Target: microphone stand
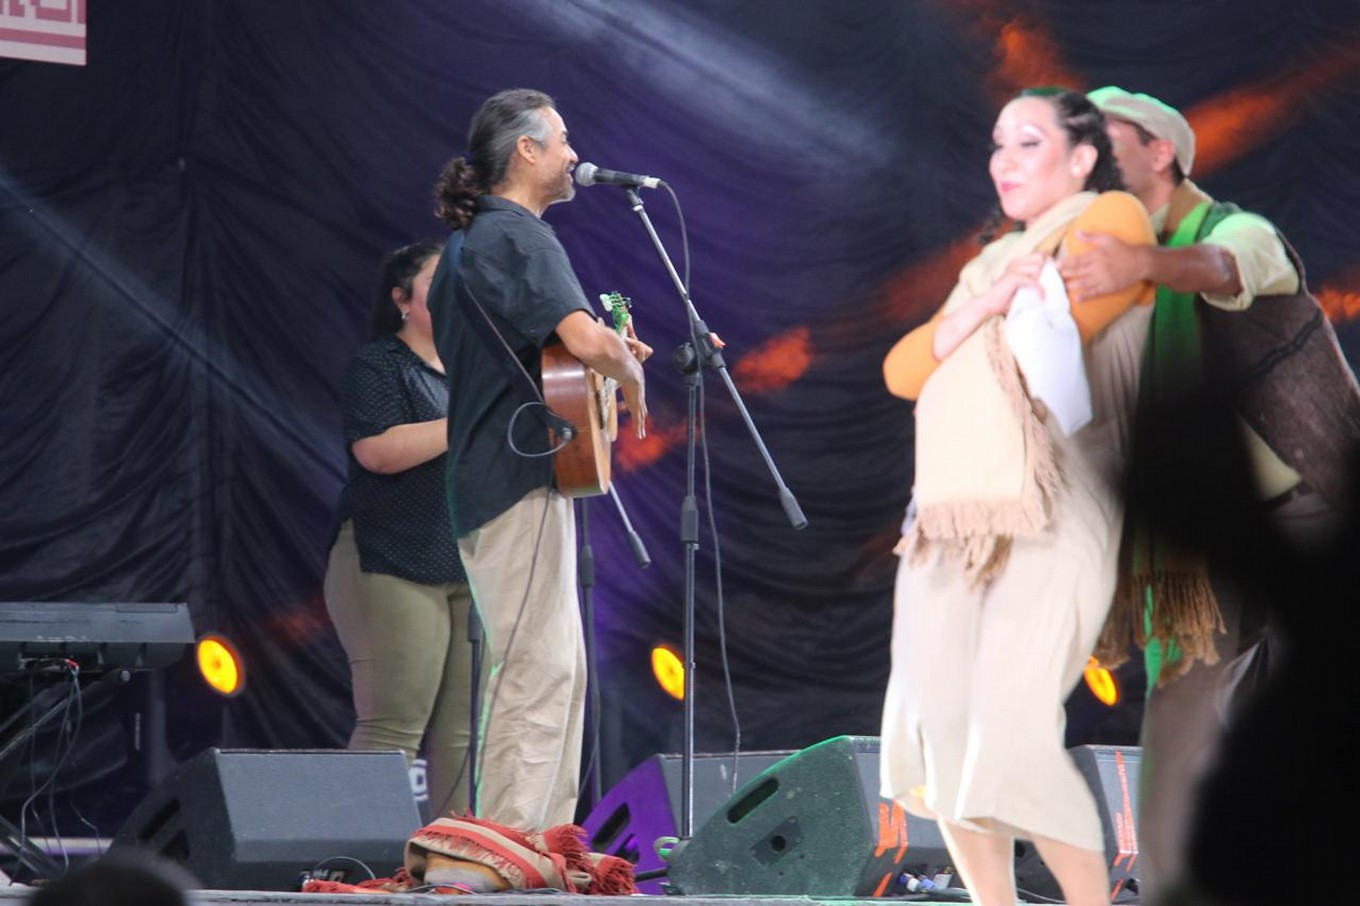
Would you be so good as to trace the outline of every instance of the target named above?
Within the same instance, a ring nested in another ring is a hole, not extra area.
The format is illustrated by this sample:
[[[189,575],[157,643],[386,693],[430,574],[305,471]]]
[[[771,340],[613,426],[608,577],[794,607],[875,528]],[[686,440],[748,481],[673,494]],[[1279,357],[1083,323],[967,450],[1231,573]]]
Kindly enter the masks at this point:
[[[474,600],[469,607],[467,633],[470,655],[470,681],[469,742],[466,760],[468,768],[468,814],[478,815],[478,758],[481,703],[480,681],[483,667],[484,641],[483,625]],[[440,808],[441,812],[449,806],[446,801]],[[443,814],[432,814],[431,819],[440,818]]]
[[[589,507],[587,499],[580,499],[578,567],[578,581],[581,588],[590,707],[591,744],[588,765],[590,784],[590,802],[592,808],[600,800],[599,733],[599,699],[594,630],[593,588],[595,575],[593,549],[590,542],[589,523]]]
[[[698,513],[695,489],[695,453],[698,415],[697,396],[704,366],[714,369],[722,380],[775,482],[781,504],[794,529],[801,530],[808,523],[798,503],[782,478],[729,374],[721,353],[713,340],[709,329],[693,305],[687,288],[677,272],[650,220],[635,188],[630,186],[625,189],[631,207],[643,224],[683,302],[690,328],[690,340],[675,350],[673,361],[685,378],[688,398],[686,477],[686,491],[681,510],[681,532],[685,553],[684,605],[684,652],[685,668],[681,789],[682,805],[677,847],[673,851],[673,857],[693,835],[693,793],[695,654],[694,633],[695,596],[695,555],[698,545]]]
[[[581,540],[578,556],[578,580],[581,587],[590,706],[591,745],[588,766],[590,785],[590,803],[592,808],[599,803],[602,796],[601,774],[600,727],[601,711],[599,679],[596,667],[596,652],[593,589],[595,584],[595,563],[589,529],[589,506],[587,498],[579,498],[580,509],[579,532]],[[630,545],[640,568],[646,569],[650,564],[650,557],[639,535],[635,532],[614,486],[611,480],[608,492],[615,504],[629,537]]]

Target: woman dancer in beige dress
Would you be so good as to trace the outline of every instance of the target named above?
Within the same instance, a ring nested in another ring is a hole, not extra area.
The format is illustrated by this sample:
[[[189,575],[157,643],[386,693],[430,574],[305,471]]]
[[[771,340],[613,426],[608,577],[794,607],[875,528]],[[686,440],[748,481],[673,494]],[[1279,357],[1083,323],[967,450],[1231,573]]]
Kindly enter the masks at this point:
[[[1122,511],[1115,489],[1124,457],[1152,295],[1150,285],[1061,308],[1025,351],[1012,330],[1020,314],[1063,301],[1046,262],[1084,247],[1082,229],[1116,234],[1130,242],[1156,242],[1146,211],[1122,186],[1101,115],[1080,92],[1033,88],[1007,103],[995,123],[990,171],[1004,215],[1020,227],[989,243],[962,271],[957,285],[935,317],[898,341],[883,363],[889,391],[915,401],[916,447],[912,511],[899,550],[891,672],[883,713],[881,791],[915,814],[936,819],[963,882],[982,906],[1014,906],[1014,839],[1031,839],[1072,905],[1109,904],[1109,879],[1095,799],[1064,748],[1064,702],[1076,684],[1103,624],[1115,584]],[[1045,382],[1037,372],[1065,358],[1071,368]]]

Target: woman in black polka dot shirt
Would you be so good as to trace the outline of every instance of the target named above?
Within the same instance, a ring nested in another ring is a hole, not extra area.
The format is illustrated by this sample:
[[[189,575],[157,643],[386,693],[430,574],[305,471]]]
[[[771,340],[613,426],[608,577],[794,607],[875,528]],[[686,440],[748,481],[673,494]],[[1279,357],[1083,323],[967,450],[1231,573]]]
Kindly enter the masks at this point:
[[[342,383],[343,430],[349,458],[348,480],[342,494],[325,583],[326,603],[350,662],[356,725],[348,745],[353,749],[399,749],[415,760],[425,738],[429,777],[429,815],[466,811],[472,650],[467,636],[471,598],[450,522],[445,484],[449,384],[435,348],[426,296],[442,248],[424,240],[392,252],[383,262],[372,339],[351,360]]]

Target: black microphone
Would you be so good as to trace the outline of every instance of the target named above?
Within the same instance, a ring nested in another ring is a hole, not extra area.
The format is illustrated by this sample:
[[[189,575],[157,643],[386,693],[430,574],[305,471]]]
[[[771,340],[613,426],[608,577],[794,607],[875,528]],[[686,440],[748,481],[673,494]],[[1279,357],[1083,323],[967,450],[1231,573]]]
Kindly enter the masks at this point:
[[[590,162],[578,163],[574,171],[576,183],[582,186],[590,186],[598,184],[608,184],[632,187],[655,188],[666,185],[664,181],[655,177],[622,172],[600,168]]]

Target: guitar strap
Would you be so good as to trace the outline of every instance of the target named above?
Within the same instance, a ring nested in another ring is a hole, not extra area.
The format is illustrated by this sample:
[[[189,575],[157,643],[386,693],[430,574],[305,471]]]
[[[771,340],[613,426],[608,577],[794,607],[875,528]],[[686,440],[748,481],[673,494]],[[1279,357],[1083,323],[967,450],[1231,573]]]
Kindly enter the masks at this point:
[[[450,293],[469,324],[510,381],[527,403],[541,407],[549,428],[561,438],[563,443],[572,439],[576,433],[575,425],[548,407],[538,386],[498,329],[490,315],[476,299],[470,287],[463,285],[459,276],[464,230],[460,229],[452,233],[432,279],[432,286],[442,279],[448,280]]]

